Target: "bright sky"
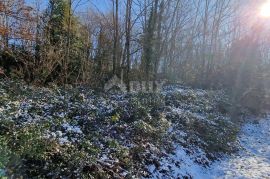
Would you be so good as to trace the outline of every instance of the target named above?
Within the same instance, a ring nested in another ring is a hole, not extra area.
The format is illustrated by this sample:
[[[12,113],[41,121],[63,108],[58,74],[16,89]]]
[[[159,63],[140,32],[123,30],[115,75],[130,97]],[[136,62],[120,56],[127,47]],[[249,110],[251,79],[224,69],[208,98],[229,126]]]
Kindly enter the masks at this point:
[[[111,1],[109,0],[81,0],[81,2],[76,10],[81,12],[86,11],[86,9],[90,7],[94,9],[98,8],[100,11],[104,12],[111,8]],[[30,5],[35,6],[35,4],[38,0],[29,0],[25,0],[26,3]],[[44,8],[47,6],[48,2],[48,0],[39,0],[42,3],[41,7]],[[78,0],[74,1],[77,2],[78,2]],[[73,4],[76,5],[76,3]]]
[[[268,1],[266,2],[261,6],[260,11],[261,11],[260,14],[263,18],[264,17],[269,18],[270,16],[270,0],[266,0]]]

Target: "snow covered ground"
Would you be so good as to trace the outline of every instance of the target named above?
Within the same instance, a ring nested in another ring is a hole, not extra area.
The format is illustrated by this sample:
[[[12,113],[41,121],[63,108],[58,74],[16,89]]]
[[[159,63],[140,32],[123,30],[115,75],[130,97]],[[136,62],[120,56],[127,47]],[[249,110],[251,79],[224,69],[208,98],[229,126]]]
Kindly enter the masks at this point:
[[[232,179],[230,178],[241,179],[270,179],[270,121],[269,117],[260,121],[255,123],[245,125],[243,128],[239,138],[240,143],[243,148],[239,153],[224,160],[219,162],[214,163],[208,173],[211,178],[225,178]]]
[[[185,178],[204,179],[270,179],[270,117],[265,119],[255,122],[247,124],[244,126],[240,134],[239,139],[242,149],[236,154],[231,156],[225,157],[219,161],[213,163],[209,168],[205,168],[198,164],[193,160],[196,156],[187,155],[186,151],[181,147],[176,147],[175,154],[168,156],[162,160],[161,165],[161,170],[155,172],[155,168],[150,166],[150,170],[153,174],[153,178],[183,178],[183,175]],[[159,171],[170,171],[165,173]]]
[[[178,86],[167,86],[161,94],[126,94],[122,95],[98,94],[91,90],[82,88],[74,89],[51,89],[30,87],[13,82],[0,82],[0,132],[4,139],[0,146],[0,179],[6,171],[14,170],[3,170],[9,158],[19,149],[24,148],[22,157],[17,160],[27,161],[23,172],[30,170],[35,166],[35,173],[45,173],[46,178],[70,178],[71,174],[81,179],[82,174],[91,175],[92,178],[147,178],[168,179],[173,178],[196,179],[237,178],[235,179],[263,178],[270,179],[270,117],[244,125],[238,139],[242,147],[239,153],[226,157],[220,158],[221,153],[232,152],[239,147],[235,142],[239,129],[227,114],[229,106],[228,97],[224,91],[209,91]],[[32,149],[43,147],[43,140],[48,145],[48,151],[57,151],[52,155],[47,153],[47,149],[37,154],[39,160],[41,156],[50,159],[40,163],[25,157]],[[43,135],[42,142],[36,142],[36,138],[22,145],[16,140],[25,137],[26,130],[28,135],[32,133],[39,139]],[[17,142],[14,150],[7,145],[8,140]],[[213,159],[221,159],[213,163]],[[62,157],[60,161],[57,157]],[[40,131],[36,133],[32,131]]]

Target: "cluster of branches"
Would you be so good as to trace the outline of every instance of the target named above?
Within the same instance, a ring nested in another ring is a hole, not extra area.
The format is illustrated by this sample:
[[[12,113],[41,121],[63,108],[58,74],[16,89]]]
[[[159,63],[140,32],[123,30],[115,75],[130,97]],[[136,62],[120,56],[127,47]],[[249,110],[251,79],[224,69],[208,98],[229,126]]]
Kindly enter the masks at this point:
[[[249,89],[266,84],[266,76],[269,76],[269,33],[266,33],[267,27],[259,20],[254,18],[256,12],[252,11],[257,4],[252,1],[245,2],[230,0],[133,0],[106,0],[110,7],[106,10],[98,9],[92,1],[74,0],[50,0],[45,11],[41,11],[38,0],[35,7],[29,8],[20,0],[2,0],[0,6],[1,22],[0,26],[1,38],[2,63],[7,71],[11,72],[5,60],[14,61],[13,65],[29,81],[44,84],[51,82],[78,84],[87,84],[97,87],[101,87],[105,81],[113,75],[117,75],[128,84],[130,80],[154,81],[163,78],[176,82],[199,86],[204,88],[235,87],[243,89]],[[80,8],[82,13],[76,8],[81,4],[90,8]]]

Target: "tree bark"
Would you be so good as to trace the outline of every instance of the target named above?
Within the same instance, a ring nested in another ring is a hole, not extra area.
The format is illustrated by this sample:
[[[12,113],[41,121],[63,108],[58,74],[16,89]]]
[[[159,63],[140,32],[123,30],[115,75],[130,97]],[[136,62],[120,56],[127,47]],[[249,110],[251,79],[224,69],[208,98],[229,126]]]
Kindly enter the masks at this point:
[[[130,49],[131,33],[131,12],[132,4],[132,0],[127,0],[126,13],[126,41],[125,45],[126,53],[126,60],[127,66],[126,73],[127,89],[128,93],[130,90],[130,75],[129,77],[130,69],[130,64],[131,66],[130,57]]]
[[[114,0],[116,1],[113,1],[114,11],[113,15],[114,27],[114,39],[113,56],[113,74],[116,74],[117,65],[117,61],[119,57],[119,52],[118,48],[119,44],[119,27],[118,20],[119,16],[118,18],[119,1],[118,0]]]
[[[67,42],[67,51],[66,58],[64,60],[64,68],[65,82],[63,83],[67,84],[68,80],[68,63],[70,60],[69,61],[70,57],[70,43],[71,37],[70,39],[71,29],[71,17],[72,1],[70,0],[68,2],[69,9],[68,22],[68,27]]]

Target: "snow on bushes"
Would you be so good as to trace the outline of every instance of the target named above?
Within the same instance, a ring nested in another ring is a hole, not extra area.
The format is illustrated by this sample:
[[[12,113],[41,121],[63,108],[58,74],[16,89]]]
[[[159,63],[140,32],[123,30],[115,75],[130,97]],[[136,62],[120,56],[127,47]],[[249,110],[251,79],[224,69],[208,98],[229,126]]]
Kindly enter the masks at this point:
[[[10,81],[0,81],[0,137],[1,147],[0,168],[4,168],[7,175],[31,177],[59,177],[114,178],[146,177],[163,176],[171,177],[175,176],[171,168],[186,168],[178,160],[179,148],[193,162],[199,165],[206,166],[222,152],[232,152],[235,148],[235,143],[237,128],[231,121],[222,105],[227,99],[223,91],[214,91],[195,90],[179,86],[168,86],[159,94],[146,93],[114,95],[98,93],[86,88],[68,88],[64,89],[55,87],[50,89],[28,86],[22,82]],[[190,175],[186,172],[177,173],[183,177]],[[164,166],[167,161],[171,161],[170,166]]]

